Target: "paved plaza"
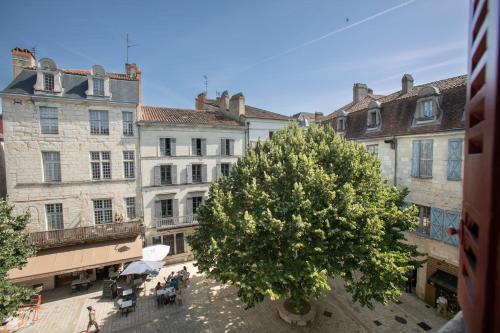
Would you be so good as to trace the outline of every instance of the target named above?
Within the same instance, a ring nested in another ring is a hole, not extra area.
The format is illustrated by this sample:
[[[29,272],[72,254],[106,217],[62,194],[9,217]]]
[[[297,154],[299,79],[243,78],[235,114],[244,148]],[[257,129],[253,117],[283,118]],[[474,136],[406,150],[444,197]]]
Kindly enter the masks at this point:
[[[330,332],[426,332],[416,324],[424,322],[432,328],[428,332],[435,332],[447,321],[436,313],[434,309],[428,307],[413,295],[402,294],[400,304],[376,305],[373,311],[353,303],[339,281],[332,281],[332,291],[314,303],[318,311],[316,319],[311,327],[300,328],[287,326],[278,316],[275,303],[268,300],[247,311],[237,297],[235,287],[222,286],[197,273],[191,262],[186,265],[191,274],[190,284],[183,291],[183,306],[171,305],[158,308],[154,295],[154,285],[170,272],[180,270],[184,264],[170,265],[164,268],[159,276],[147,282],[144,290],[138,297],[136,310],[127,316],[117,313],[115,301],[101,298],[101,284],[97,283],[87,292],[82,292],[71,295],[69,288],[59,288],[45,293],[39,321],[29,327],[22,330],[22,333],[85,332],[87,316],[86,306],[92,305],[96,309],[97,319],[103,333],[114,332],[136,333],[143,332],[197,332]]]

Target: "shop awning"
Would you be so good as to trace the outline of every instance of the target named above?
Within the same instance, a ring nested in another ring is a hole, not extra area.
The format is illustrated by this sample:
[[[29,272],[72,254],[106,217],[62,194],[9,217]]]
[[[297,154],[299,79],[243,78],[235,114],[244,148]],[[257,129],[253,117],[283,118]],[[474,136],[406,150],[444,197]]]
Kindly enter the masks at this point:
[[[139,236],[134,239],[124,239],[95,243],[48,249],[39,251],[36,256],[28,259],[27,265],[20,270],[17,269],[9,271],[8,276],[11,281],[18,282],[77,271],[101,267],[114,264],[138,260],[142,259],[142,241]]]
[[[437,270],[428,280],[429,283],[434,284],[438,286],[446,289],[455,293],[457,292],[457,277],[453,275],[443,271],[439,270]]]

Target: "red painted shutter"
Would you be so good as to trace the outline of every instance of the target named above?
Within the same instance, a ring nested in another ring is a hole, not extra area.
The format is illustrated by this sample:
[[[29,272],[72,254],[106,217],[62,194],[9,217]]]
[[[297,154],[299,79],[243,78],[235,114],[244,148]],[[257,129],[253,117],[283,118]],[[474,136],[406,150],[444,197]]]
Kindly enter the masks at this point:
[[[500,101],[499,96],[499,0],[471,0],[471,10],[469,18],[469,53],[466,109],[467,115],[465,124],[466,132],[464,146],[465,150],[464,173],[464,187],[463,210],[460,234],[459,298],[466,326],[471,333],[480,332],[500,332],[500,271],[498,246],[500,226],[500,149],[500,119],[498,111]]]

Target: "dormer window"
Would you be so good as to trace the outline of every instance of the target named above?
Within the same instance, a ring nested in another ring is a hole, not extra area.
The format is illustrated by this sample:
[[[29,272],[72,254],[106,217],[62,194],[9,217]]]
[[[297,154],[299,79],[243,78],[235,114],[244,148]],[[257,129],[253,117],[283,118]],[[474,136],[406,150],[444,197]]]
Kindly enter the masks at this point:
[[[367,130],[375,130],[380,128],[381,122],[380,110],[381,106],[380,102],[376,101],[371,101],[368,107],[367,116]]]
[[[337,132],[344,132],[346,129],[346,118],[344,117],[339,117],[337,120]]]
[[[418,93],[418,98],[416,102],[416,108],[413,121],[412,126],[421,126],[439,123],[442,117],[442,112],[440,108],[441,97],[438,88],[433,86],[424,86]]]
[[[94,77],[93,82],[94,95],[100,96],[104,96],[104,80],[99,78],[95,78]]]
[[[377,110],[372,110],[368,112],[368,128],[373,128],[378,127],[379,123],[378,117]]]
[[[53,74],[45,73],[43,75],[43,85],[44,89],[42,90],[53,92],[54,90],[54,76]]]
[[[88,89],[86,92],[88,98],[96,98],[100,99],[105,98],[111,98],[110,87],[110,79],[102,66],[98,65],[94,65],[91,70],[89,75],[87,76],[88,80]]]

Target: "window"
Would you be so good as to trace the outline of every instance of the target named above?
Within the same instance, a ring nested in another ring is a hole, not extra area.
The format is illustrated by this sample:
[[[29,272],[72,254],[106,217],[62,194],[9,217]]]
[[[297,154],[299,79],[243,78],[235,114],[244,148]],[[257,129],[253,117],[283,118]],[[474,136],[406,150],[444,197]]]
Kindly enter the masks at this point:
[[[366,148],[368,151],[375,155],[378,155],[378,144],[370,144],[372,145],[367,145]]]
[[[54,75],[52,74],[44,73],[43,76],[43,86],[45,91],[54,91]]]
[[[234,140],[230,139],[221,139],[221,155],[224,156],[230,156],[234,155]]]
[[[424,118],[428,118],[432,117],[433,110],[432,109],[432,100],[426,100],[422,102],[421,116]]]
[[[93,78],[93,94],[97,96],[104,96],[104,80],[99,78]]]
[[[152,244],[154,245],[161,244],[161,236],[153,236],[152,239]]]
[[[127,178],[135,178],[135,168],[134,155],[134,151],[124,151],[123,154],[124,173],[124,177]]]
[[[170,165],[161,165],[160,168],[160,175],[161,179],[160,184],[163,185],[169,185],[173,183],[172,178],[172,166]]]
[[[338,132],[342,132],[345,131],[346,125],[345,126],[346,121],[345,117],[341,117],[337,119],[337,130]]]
[[[171,146],[171,139],[169,138],[160,138],[160,152],[161,156],[170,156],[172,155]]]
[[[229,176],[230,172],[230,164],[228,163],[223,163],[220,165],[221,171],[221,175],[223,176],[227,176],[225,177]]]
[[[91,134],[108,135],[109,133],[109,128],[108,111],[99,111],[91,110],[90,113],[90,130]]]
[[[192,152],[194,156],[203,156],[204,154],[204,149],[203,145],[205,140],[203,139],[198,138],[194,138],[193,140],[192,138]]]
[[[123,135],[129,136],[133,136],[134,135],[133,122],[133,112],[125,111],[122,112],[123,131]]]
[[[463,139],[452,139],[448,141],[448,156],[447,179],[449,180],[461,180],[462,153]]]
[[[44,134],[57,134],[58,132],[58,112],[57,108],[51,107],[40,107],[40,117],[41,133]]]
[[[131,219],[136,217],[136,208],[135,197],[128,197],[130,198],[125,198],[125,203],[127,216],[130,220]]]
[[[112,203],[112,199],[100,199],[98,200],[93,200],[94,212],[94,223],[97,224],[106,224],[113,223]]]
[[[176,245],[175,250],[176,248],[176,254],[184,253],[184,237],[183,233],[177,233],[175,236],[175,241]]]
[[[204,199],[200,196],[196,197],[192,197],[192,213],[195,214],[197,213],[198,209],[201,205],[202,203],[202,199]]]
[[[375,128],[379,126],[379,119],[377,110],[373,110],[368,112],[368,117],[367,124],[368,128]]]
[[[200,183],[203,181],[202,176],[202,165],[200,164],[193,164],[191,165],[192,169],[192,182],[195,183]]]
[[[274,131],[269,131],[269,139],[273,139],[272,138],[274,134]]]
[[[175,247],[174,236],[173,234],[169,234],[167,235],[163,235],[163,245],[166,245],[170,247],[170,250],[167,256],[175,254]]]
[[[111,178],[110,156],[110,152],[91,152],[90,154],[91,162],[92,180],[112,179]]]
[[[63,219],[63,214],[62,205],[61,203],[58,203],[54,204],[46,204],[45,206],[46,210],[47,230],[55,230],[62,229],[64,228]]]
[[[171,199],[163,199],[165,200],[160,200],[161,216],[162,218],[167,217],[173,217],[173,200]]]
[[[43,165],[44,171],[44,182],[60,182],[61,180],[60,156],[60,152],[42,152]]]
[[[417,207],[419,211],[419,222],[418,233],[425,236],[429,236],[430,234],[430,226],[431,212],[431,208],[426,206],[417,205]]]
[[[432,177],[433,150],[433,140],[419,140],[417,141],[413,141],[412,166],[411,175],[414,177],[428,178]]]

